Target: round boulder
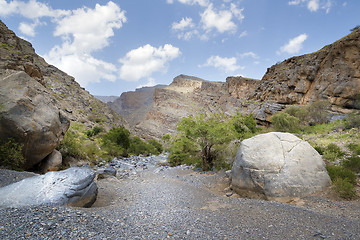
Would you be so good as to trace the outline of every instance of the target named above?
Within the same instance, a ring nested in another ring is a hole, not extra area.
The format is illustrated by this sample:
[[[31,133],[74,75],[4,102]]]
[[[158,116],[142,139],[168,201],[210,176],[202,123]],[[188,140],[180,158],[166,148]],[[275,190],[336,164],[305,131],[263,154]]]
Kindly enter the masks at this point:
[[[12,138],[19,143],[23,145],[23,153],[26,161],[23,169],[30,169],[39,163],[47,156],[52,153],[55,148],[60,144],[70,124],[69,120],[60,111],[58,102],[52,94],[43,86],[24,72],[7,70],[0,73],[0,140],[5,141],[9,138]]]
[[[249,139],[242,141],[231,171],[232,189],[242,195],[250,197],[261,197],[267,199],[300,197],[324,189],[332,183],[327,172],[322,158],[314,148],[308,143],[289,133],[272,132],[255,136]]]

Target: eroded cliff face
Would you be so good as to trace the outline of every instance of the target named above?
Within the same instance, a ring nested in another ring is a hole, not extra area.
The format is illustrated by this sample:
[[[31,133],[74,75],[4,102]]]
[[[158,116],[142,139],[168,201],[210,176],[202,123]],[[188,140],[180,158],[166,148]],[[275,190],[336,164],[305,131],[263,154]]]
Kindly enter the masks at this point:
[[[156,89],[153,97],[154,101],[153,106],[150,111],[146,113],[144,120],[135,126],[134,130],[136,134],[145,138],[160,138],[165,134],[175,132],[177,123],[182,117],[201,114],[209,115],[213,113],[224,113],[230,116],[235,115],[237,111],[248,113],[254,113],[259,119],[266,120],[267,117],[265,104],[252,102],[247,99],[249,94],[257,85],[259,80],[250,79],[239,77],[229,77],[226,82],[219,82],[207,81],[199,78],[183,75],[176,77],[170,85],[162,89]]]
[[[30,43],[16,36],[14,32],[8,29],[4,23],[0,20],[0,70],[4,71],[9,70],[21,71],[25,72],[31,77],[45,87],[57,101],[57,107],[63,111],[66,117],[73,121],[84,123],[89,126],[93,126],[97,123],[106,126],[122,125],[126,123],[120,115],[110,109],[108,105],[95,98],[87,91],[78,84],[75,79],[57,68],[48,64],[45,60],[35,53],[35,51]]]
[[[137,89],[134,91],[126,92],[122,93],[120,97],[116,99],[112,102],[108,103],[111,108],[125,118],[131,128],[143,120],[146,113],[151,110],[153,103],[154,90],[159,89],[166,87],[166,85],[158,85],[153,87],[145,87]]]
[[[360,30],[357,30],[345,37],[333,43],[314,53],[290,58],[279,64],[277,64],[268,69],[262,80],[250,97],[257,100],[264,101],[272,100],[278,103],[287,104],[307,104],[319,100],[328,100],[334,105],[347,108],[359,108],[357,101],[360,93]]]
[[[177,76],[170,85],[163,89],[159,89],[154,92],[154,103],[152,108],[147,112],[143,121],[136,125],[135,130],[138,135],[145,137],[151,137],[160,138],[163,134],[175,132],[177,122],[183,117],[191,114],[196,115],[202,113],[206,115],[218,112],[224,112],[229,115],[234,115],[237,111],[245,113],[252,113],[257,121],[264,124],[270,123],[271,116],[286,107],[292,105],[302,105],[311,103],[318,100],[329,100],[337,110],[343,108],[359,109],[360,87],[360,29],[326,47],[317,52],[288,59],[269,68],[261,81],[239,77],[228,77],[225,82],[212,82],[197,78],[184,75]]]

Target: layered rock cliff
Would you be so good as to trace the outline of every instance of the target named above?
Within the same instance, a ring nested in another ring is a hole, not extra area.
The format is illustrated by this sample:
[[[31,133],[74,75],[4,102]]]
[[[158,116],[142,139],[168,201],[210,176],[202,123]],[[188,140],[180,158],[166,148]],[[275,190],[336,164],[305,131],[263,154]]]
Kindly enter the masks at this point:
[[[226,82],[218,82],[208,81],[198,78],[184,75],[176,76],[170,85],[162,89],[156,89],[153,97],[154,101],[153,106],[150,111],[146,113],[144,120],[135,126],[134,130],[136,134],[146,138],[161,138],[163,134],[175,132],[177,122],[182,118],[191,114],[195,115],[202,114],[208,115],[214,113],[224,113],[230,115],[234,115],[238,111],[249,113],[253,113],[260,120],[266,121],[268,117],[266,112],[271,113],[272,109],[267,109],[266,104],[252,102],[246,99],[248,95],[257,85],[259,80],[250,79],[239,77],[229,77]],[[277,110],[281,109],[281,106],[275,109]]]
[[[261,81],[239,77],[228,77],[225,82],[210,82],[199,78],[182,75],[176,77],[170,85],[163,89],[157,89],[154,93],[154,103],[152,109],[147,112],[143,121],[136,125],[135,130],[140,136],[160,138],[163,134],[175,132],[177,122],[183,117],[192,114],[196,115],[200,113],[208,114],[218,112],[224,112],[229,115],[233,115],[238,111],[246,113],[252,113],[257,121],[268,125],[273,114],[290,105],[299,105],[311,103],[318,100],[327,100],[338,108],[360,109],[360,30],[356,30],[347,36],[329,45],[314,53],[290,58],[269,68]]]
[[[262,80],[250,97],[254,99],[264,101],[271,100],[278,103],[289,104],[306,104],[318,100],[328,100],[334,105],[349,108],[360,108],[357,102],[360,95],[360,28],[345,37],[329,45],[314,53],[304,55],[290,58],[279,64],[277,64],[268,69]]]
[[[122,93],[120,97],[117,98],[113,101],[108,103],[111,108],[125,118],[131,128],[143,120],[146,113],[150,111],[152,107],[153,103],[153,97],[155,89],[161,89],[167,86],[165,85],[157,85],[153,87],[145,87],[139,88],[134,91],[126,92]]]

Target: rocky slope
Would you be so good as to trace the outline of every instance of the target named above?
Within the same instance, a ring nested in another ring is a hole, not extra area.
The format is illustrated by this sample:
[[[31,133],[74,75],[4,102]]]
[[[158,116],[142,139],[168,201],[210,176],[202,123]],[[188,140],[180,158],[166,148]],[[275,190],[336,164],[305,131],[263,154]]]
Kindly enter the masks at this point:
[[[89,127],[100,125],[107,130],[111,126],[127,124],[122,117],[112,110],[106,104],[95,98],[83,88],[70,76],[53,66],[46,63],[44,59],[38,56],[30,43],[18,37],[0,21],[0,82],[1,86],[0,93],[0,141],[6,141],[10,138],[23,145],[22,151],[25,158],[24,169],[34,168],[46,158],[60,143],[70,125],[70,121],[82,123]]]
[[[120,97],[117,98],[113,101],[108,103],[112,109],[124,117],[131,127],[135,126],[138,123],[143,120],[146,113],[149,112],[153,104],[153,98],[155,90],[164,88],[167,85],[157,85],[153,87],[144,87],[137,89],[134,91],[126,92],[122,93]]]
[[[268,124],[272,115],[278,111],[290,105],[298,105],[307,104],[319,100],[328,100],[337,111],[347,108],[354,109],[359,109],[360,95],[360,30],[356,30],[347,36],[313,53],[291,58],[269,68],[261,81],[239,77],[228,77],[225,82],[210,82],[199,78],[182,75],[176,77],[169,86],[162,89],[157,89],[154,93],[154,104],[151,110],[147,112],[143,121],[136,125],[135,129],[138,135],[145,137],[152,137],[159,138],[164,134],[174,132],[178,121],[183,117],[192,114],[222,112],[233,116],[237,111],[253,114],[256,120],[264,124]]]
[[[45,87],[57,101],[60,109],[64,110],[64,114],[72,121],[81,122],[93,127],[95,123],[106,125],[114,125],[125,124],[125,122],[118,114],[113,111],[104,103],[94,97],[77,83],[74,78],[68,75],[57,68],[45,62],[45,60],[35,53],[35,51],[30,43],[16,36],[14,32],[8,29],[4,23],[0,21],[0,69],[5,70],[9,69],[17,71],[24,71],[31,77],[37,81]]]
[[[289,104],[306,104],[318,100],[327,100],[335,105],[347,108],[355,108],[359,109],[360,83],[360,28],[345,37],[329,45],[314,53],[304,55],[290,58],[279,64],[277,64],[268,69],[261,82],[250,97],[254,99],[263,101],[270,100],[280,103]]]
[[[258,80],[249,79],[240,77],[229,77],[226,82],[217,82],[207,81],[199,78],[183,75],[178,75],[170,85],[162,89],[156,89],[153,96],[154,102],[153,106],[150,111],[146,113],[144,120],[135,126],[134,130],[136,134],[146,138],[158,138],[167,133],[173,133],[176,128],[176,123],[183,117],[192,114],[197,115],[201,113],[207,115],[214,113],[224,112],[229,115],[234,115],[238,111],[249,113],[254,113],[257,119],[265,121],[269,118],[268,115],[282,108],[282,106],[277,104],[270,106],[264,103],[257,103],[247,100],[248,93],[258,84]]]

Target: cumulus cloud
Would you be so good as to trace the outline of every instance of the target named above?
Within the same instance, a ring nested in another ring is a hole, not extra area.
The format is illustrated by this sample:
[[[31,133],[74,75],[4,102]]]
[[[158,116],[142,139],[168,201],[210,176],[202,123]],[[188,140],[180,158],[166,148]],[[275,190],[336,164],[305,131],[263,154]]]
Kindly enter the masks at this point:
[[[91,54],[109,45],[109,40],[114,34],[114,29],[119,29],[126,20],[125,13],[114,2],[109,2],[103,6],[98,4],[92,9],[85,7],[74,10],[68,15],[56,21],[57,24],[54,35],[62,38],[62,44],[54,46],[49,53],[44,56],[48,62],[57,66],[62,70],[74,76],[79,83],[84,87],[91,82],[100,82],[101,78],[111,81],[115,81],[117,69],[113,64],[94,58]]]
[[[239,54],[240,58],[245,58],[250,57],[251,58],[258,59],[259,57],[253,52],[244,52],[246,53]]]
[[[188,28],[193,28],[195,26],[193,22],[192,18],[187,17],[185,18],[181,18],[183,19],[179,22],[174,22],[172,25],[172,29],[175,30],[184,30]]]
[[[25,22],[21,22],[19,26],[19,28],[20,32],[28,36],[33,37],[36,35],[35,29],[38,24],[36,23],[34,23],[30,24]]]
[[[179,0],[177,1],[183,4],[191,5],[195,5],[197,4],[204,7],[204,6],[208,6],[210,4],[209,1],[210,0]],[[167,3],[171,4],[174,3],[174,0],[167,0]]]
[[[332,6],[332,0],[293,0],[288,2],[289,5],[300,5],[301,3],[307,7],[309,11],[313,12],[317,12],[320,8],[325,10],[327,14],[328,13],[329,13]]]
[[[223,1],[227,3],[230,2],[230,4],[222,4],[220,9],[214,7],[214,4],[204,0],[203,1],[189,0],[177,0],[181,3],[191,5],[198,4],[205,8],[200,14],[200,22],[196,24],[194,23],[192,18],[183,18],[178,22],[174,22],[170,28],[178,33],[178,38],[181,39],[188,40],[193,37],[196,36],[203,40],[208,40],[210,36],[210,33],[218,33],[222,34],[227,32],[230,33],[235,33],[237,30],[237,23],[242,21],[244,19],[243,8],[238,8],[238,6],[230,1]]]
[[[213,4],[210,4],[206,10],[201,14],[201,22],[204,30],[208,32],[212,30],[212,29],[216,29],[218,32],[223,33],[229,31],[234,32],[237,28],[236,24],[232,21],[233,15],[231,11],[225,10],[217,11],[217,10],[213,8]]]
[[[304,33],[296,37],[289,40],[289,42],[281,47],[277,54],[285,53],[290,54],[294,54],[299,53],[303,46],[304,41],[308,38],[308,35]]]
[[[15,0],[9,2],[9,3],[5,0],[0,0],[0,16],[4,17],[17,14],[29,19],[38,19],[42,17],[52,17],[56,18],[69,14],[69,11],[63,10],[55,10],[50,7],[46,4],[44,3],[38,2],[35,0],[31,0],[27,2]]]
[[[208,58],[205,64],[199,66],[202,67],[214,67],[221,70],[227,72],[225,73],[230,73],[235,72],[235,71],[240,69],[244,69],[244,67],[239,65],[237,65],[237,59],[234,57],[229,58],[225,57],[216,56],[212,56]]]
[[[240,38],[244,37],[248,35],[248,32],[246,31],[244,31],[240,33],[239,38]]]
[[[142,78],[148,78],[155,72],[166,71],[167,65],[168,62],[178,57],[181,53],[179,49],[169,44],[156,48],[148,44],[146,45],[132,50],[128,52],[124,58],[119,59],[119,61],[122,65],[120,69],[119,75],[121,79],[128,81],[137,81]]]

